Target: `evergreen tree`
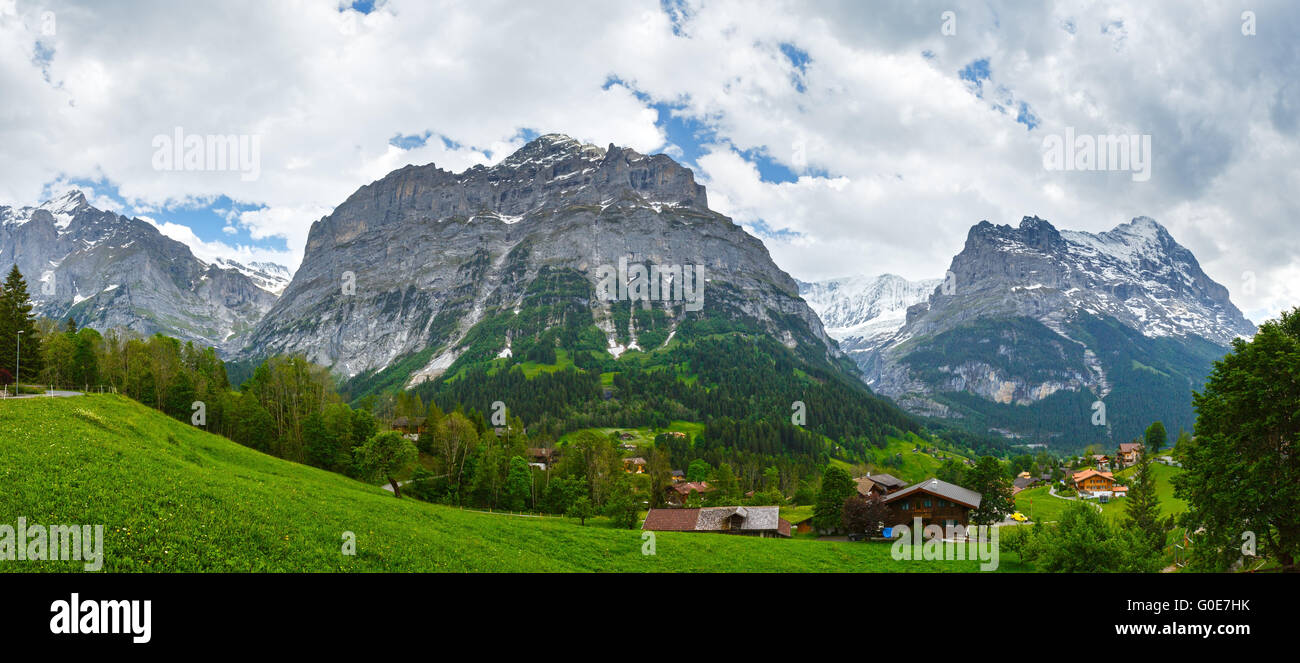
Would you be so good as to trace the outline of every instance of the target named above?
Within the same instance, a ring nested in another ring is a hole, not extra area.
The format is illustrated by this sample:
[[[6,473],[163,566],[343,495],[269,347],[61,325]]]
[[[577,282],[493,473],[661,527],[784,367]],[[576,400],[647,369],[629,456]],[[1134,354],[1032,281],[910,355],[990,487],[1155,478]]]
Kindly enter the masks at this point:
[[[1156,491],[1156,484],[1150,455],[1145,453],[1140,455],[1138,462],[1131,476],[1126,505],[1127,525],[1143,545],[1142,549],[1156,559],[1161,555],[1165,541],[1166,526],[1159,516],[1159,501]]]
[[[819,530],[837,530],[842,527],[844,501],[856,494],[856,486],[848,472],[833,465],[828,465],[823,474],[822,483],[813,514],[813,526]]]
[[[1300,560],[1300,505],[1300,457],[1295,446],[1300,439],[1300,344],[1300,307],[1262,324],[1252,340],[1234,339],[1232,352],[1216,362],[1202,392],[1192,396],[1197,413],[1196,437],[1178,443],[1184,472],[1173,479],[1175,495],[1188,502],[1188,510],[1179,522],[1193,532],[1193,567],[1225,569],[1242,556],[1243,536],[1249,531],[1257,541],[1259,555],[1272,557],[1285,569],[1296,571]]]
[[[13,376],[17,380],[36,381],[43,370],[41,340],[38,335],[29,294],[24,277],[14,264],[0,289],[0,368]],[[21,376],[15,374],[15,370],[21,370]]]

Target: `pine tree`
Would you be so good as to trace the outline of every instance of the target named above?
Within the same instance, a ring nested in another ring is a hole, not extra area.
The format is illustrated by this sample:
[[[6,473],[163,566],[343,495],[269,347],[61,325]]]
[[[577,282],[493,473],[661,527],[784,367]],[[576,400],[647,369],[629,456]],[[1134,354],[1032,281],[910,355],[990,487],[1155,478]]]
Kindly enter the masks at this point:
[[[1159,503],[1150,454],[1141,454],[1132,475],[1132,480],[1129,488],[1126,507],[1128,527],[1144,544],[1144,551],[1154,557],[1159,556],[1163,548],[1165,539],[1165,526],[1159,516]]]
[[[15,371],[15,365],[20,363],[21,380],[36,380],[42,369],[42,356],[40,339],[36,333],[35,317],[32,313],[33,308],[24,278],[15,263],[0,289],[0,368],[12,375]]]
[[[842,513],[845,500],[856,494],[856,486],[847,471],[832,465],[828,465],[823,475],[821,488],[814,508],[813,525],[819,530],[838,530],[842,525]]]

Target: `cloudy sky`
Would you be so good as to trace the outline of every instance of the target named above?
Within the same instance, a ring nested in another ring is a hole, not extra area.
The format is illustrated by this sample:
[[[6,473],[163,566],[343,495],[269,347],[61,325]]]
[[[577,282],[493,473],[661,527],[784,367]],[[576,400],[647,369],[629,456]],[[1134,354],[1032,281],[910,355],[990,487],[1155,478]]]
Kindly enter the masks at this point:
[[[676,0],[566,2],[252,1],[118,3],[0,0],[0,204],[30,205],[76,185],[98,206],[151,220],[204,257],[273,260],[296,268],[310,225],[362,185],[404,165],[434,162],[450,170],[495,163],[538,133],[561,132],[591,143],[671,154],[694,169],[715,207],[762,238],[779,265],[801,280],[890,272],[910,278],[940,277],[978,220],[1012,224],[1033,213],[1063,228],[1100,231],[1144,214],[1162,222],[1255,322],[1300,303],[1300,9],[1288,2],[1060,2],[806,2],[772,3]],[[1151,136],[1151,171],[1145,182],[1128,171],[1057,171],[1044,167],[1044,140],[1068,130],[1078,134]],[[166,170],[158,140],[181,134],[255,136],[260,148],[257,172]]]

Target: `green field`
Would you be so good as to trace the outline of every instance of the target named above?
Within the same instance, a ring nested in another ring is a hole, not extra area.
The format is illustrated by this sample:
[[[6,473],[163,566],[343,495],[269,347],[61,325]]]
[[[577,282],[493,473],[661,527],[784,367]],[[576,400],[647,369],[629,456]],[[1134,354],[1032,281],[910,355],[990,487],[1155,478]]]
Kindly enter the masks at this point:
[[[21,516],[31,525],[104,525],[104,570],[121,572],[256,571],[613,571],[636,572],[697,571],[793,571],[850,572],[975,571],[978,562],[893,561],[888,545],[751,538],[712,534],[658,533],[655,555],[643,555],[641,531],[587,526],[564,519],[483,514],[394,497],[382,489],[332,473],[270,457],[172,419],[122,397],[108,395],[0,402],[0,524],[15,525]],[[0,571],[72,571],[81,569],[81,562],[0,562]],[[356,556],[341,555],[343,532],[356,533]],[[1001,570],[1017,570],[1006,559]]]
[[[667,428],[655,430],[647,427],[633,428],[602,427],[583,429],[568,433],[562,436],[559,441],[560,446],[568,444],[577,434],[586,431],[593,432],[605,438],[614,433],[630,433],[633,438],[625,440],[620,439],[619,444],[632,444],[643,447],[654,447],[654,437],[663,432],[680,432],[685,433],[693,444],[696,437],[704,431],[704,424],[682,421],[672,421]]]
[[[1015,496],[1015,508],[1035,522],[1047,522],[1057,520],[1071,501],[1049,495],[1047,486],[1040,486],[1022,491]],[[1179,468],[1154,463],[1152,467],[1156,478],[1156,491],[1160,501],[1160,515],[1164,517],[1186,511],[1186,502],[1173,497],[1172,477],[1183,471]],[[1101,505],[1103,514],[1116,519],[1122,518],[1126,515],[1125,499],[1117,499]],[[1120,478],[1129,476],[1134,468],[1130,467],[1117,473]],[[1087,500],[1091,503],[1097,504],[1096,500]]]

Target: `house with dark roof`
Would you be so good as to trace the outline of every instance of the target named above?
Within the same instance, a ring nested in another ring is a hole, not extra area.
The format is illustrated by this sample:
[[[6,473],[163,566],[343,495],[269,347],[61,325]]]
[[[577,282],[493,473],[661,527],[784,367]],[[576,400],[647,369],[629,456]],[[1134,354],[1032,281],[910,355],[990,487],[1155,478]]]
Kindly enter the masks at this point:
[[[883,496],[907,487],[907,483],[891,475],[883,473],[873,474],[868,473],[866,476],[855,478],[854,481],[857,487],[857,491],[860,496],[865,497],[872,495]]]
[[[931,478],[885,496],[884,501],[889,509],[889,524],[913,526],[914,518],[920,517],[923,526],[933,524],[941,526],[968,525],[970,512],[979,508],[983,497],[977,492],[933,478]]]
[[[650,509],[641,529],[648,531],[682,531],[713,532],[769,538],[787,538],[791,536],[791,523],[779,517],[779,507],[773,506],[756,507],[750,506],[728,506],[688,509]]]
[[[685,473],[681,470],[671,470],[671,482],[676,483],[684,482],[686,478]]]
[[[1037,477],[1027,476],[1028,473],[1022,473],[1023,476],[1018,476],[1012,483],[1012,495],[1016,494],[1023,490],[1034,486],[1040,483],[1041,479]]]
[[[542,448],[528,448],[526,452],[530,460],[530,464],[544,470],[554,464],[559,459],[559,453],[558,449]]]
[[[390,428],[392,430],[410,434],[417,434],[425,432],[426,417],[414,417],[400,416],[393,419]]]

